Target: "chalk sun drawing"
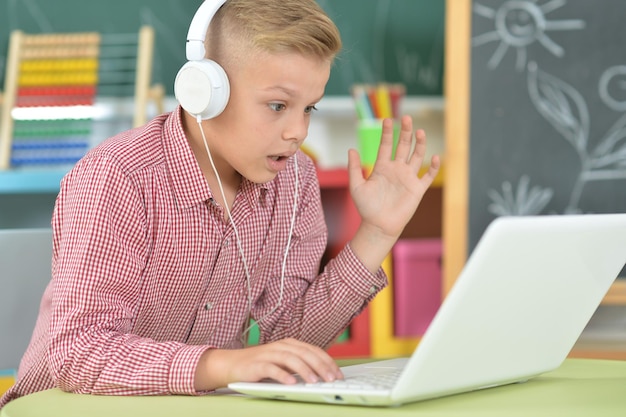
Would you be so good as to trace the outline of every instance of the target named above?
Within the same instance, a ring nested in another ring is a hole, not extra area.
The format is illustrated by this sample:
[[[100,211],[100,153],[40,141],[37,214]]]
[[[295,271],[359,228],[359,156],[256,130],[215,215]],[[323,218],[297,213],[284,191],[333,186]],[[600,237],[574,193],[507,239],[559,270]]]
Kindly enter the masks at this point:
[[[568,20],[548,20],[547,14],[566,5],[567,0],[550,0],[540,5],[537,0],[509,0],[502,3],[499,7],[494,9],[478,3],[473,5],[473,12],[480,16],[490,19],[494,21],[494,30],[478,35],[472,39],[472,45],[476,47],[493,42],[499,42],[498,46],[488,62],[488,68],[493,69],[497,68],[505,55],[510,48],[516,48],[516,69],[521,72],[525,69],[527,61],[527,48],[538,42],[552,54],[557,57],[562,57],[565,53],[564,49],[548,36],[546,32],[581,29],[585,27],[585,21],[576,19]]]

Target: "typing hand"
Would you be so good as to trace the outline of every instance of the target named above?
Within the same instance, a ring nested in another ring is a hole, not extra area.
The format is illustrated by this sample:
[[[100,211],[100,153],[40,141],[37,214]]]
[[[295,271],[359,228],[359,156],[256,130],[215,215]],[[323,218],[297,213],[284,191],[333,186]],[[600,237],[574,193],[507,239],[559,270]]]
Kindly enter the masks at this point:
[[[298,374],[306,382],[331,381],[344,378],[334,360],[322,349],[307,343],[290,338],[274,342],[242,349],[231,350],[215,349],[208,350],[201,358],[196,374],[196,390],[210,390],[225,386],[231,382],[253,382],[269,378],[285,384],[292,384],[298,382],[293,374]]]

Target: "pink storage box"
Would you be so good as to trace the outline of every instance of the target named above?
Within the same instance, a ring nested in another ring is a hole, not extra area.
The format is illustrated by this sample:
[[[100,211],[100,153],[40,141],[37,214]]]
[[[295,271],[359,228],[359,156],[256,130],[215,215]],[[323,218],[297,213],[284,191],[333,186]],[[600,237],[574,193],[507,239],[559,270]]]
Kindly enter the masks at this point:
[[[399,239],[392,249],[393,273],[394,308],[394,334],[398,337],[413,337],[423,335],[441,304],[442,294],[441,264],[442,252],[442,244],[441,239]]]

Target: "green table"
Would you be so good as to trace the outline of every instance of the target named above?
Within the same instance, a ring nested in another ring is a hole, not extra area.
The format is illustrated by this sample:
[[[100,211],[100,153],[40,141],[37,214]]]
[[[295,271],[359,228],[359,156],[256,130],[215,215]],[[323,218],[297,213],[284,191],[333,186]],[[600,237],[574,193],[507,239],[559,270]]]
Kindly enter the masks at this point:
[[[557,417],[578,416],[583,417],[626,416],[626,361],[618,361],[579,359],[567,359],[560,368],[522,384],[517,384],[415,403],[395,408],[369,408],[350,406],[296,403],[248,398],[243,396],[219,395],[196,397],[177,396],[151,397],[118,397],[69,394],[56,389],[36,393],[13,401],[1,410],[0,417],[68,417],[183,416],[187,417],[232,416],[274,417],[281,416],[292,416],[303,417],[413,415],[424,417],[464,416],[499,417],[515,416],[526,417]]]

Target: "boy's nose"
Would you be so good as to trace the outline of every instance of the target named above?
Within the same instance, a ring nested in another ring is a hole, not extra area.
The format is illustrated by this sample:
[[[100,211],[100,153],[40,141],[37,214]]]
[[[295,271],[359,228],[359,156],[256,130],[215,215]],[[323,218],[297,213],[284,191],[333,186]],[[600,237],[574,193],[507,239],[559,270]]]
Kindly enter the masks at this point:
[[[298,142],[298,144],[302,143],[306,137],[308,133],[309,122],[308,118],[304,117],[297,117],[290,120],[283,132],[283,140],[290,140]]]

